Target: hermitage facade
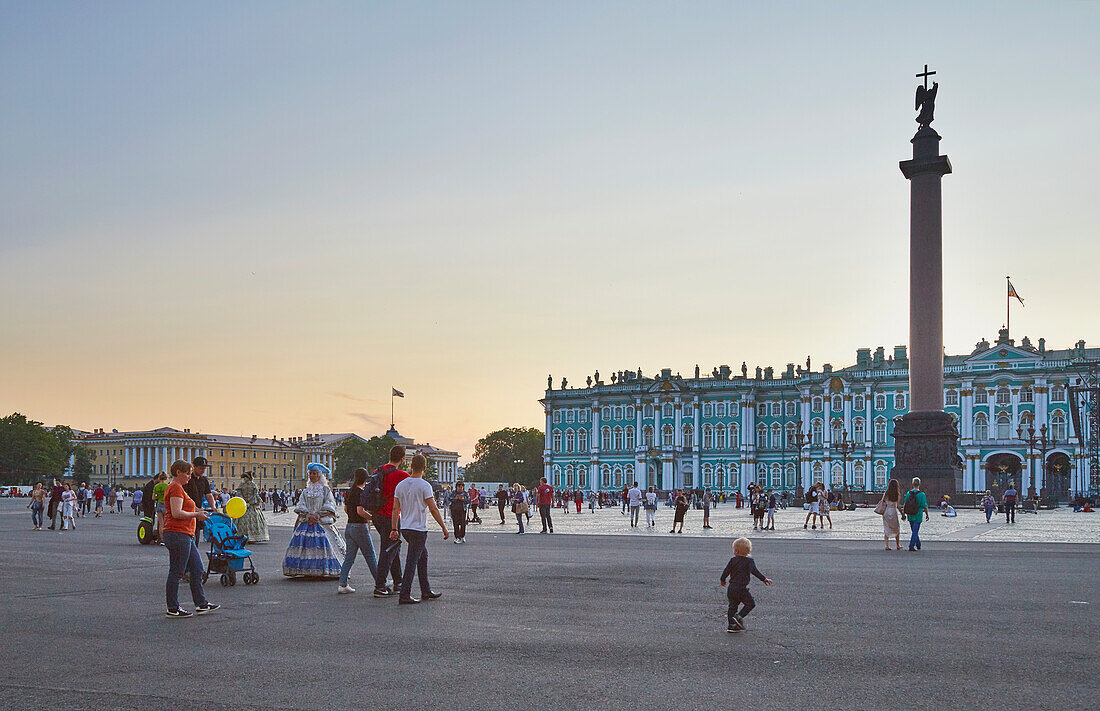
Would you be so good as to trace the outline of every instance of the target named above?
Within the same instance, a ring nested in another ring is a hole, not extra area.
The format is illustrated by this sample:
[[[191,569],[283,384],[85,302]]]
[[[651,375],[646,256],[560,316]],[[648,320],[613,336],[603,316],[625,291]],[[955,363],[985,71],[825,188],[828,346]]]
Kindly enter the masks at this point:
[[[789,364],[782,374],[757,367],[753,378],[743,363],[740,376],[725,366],[688,378],[664,369],[656,377],[643,377],[640,370],[615,373],[608,384],[597,373],[582,387],[548,388],[542,401],[546,418],[545,475],[553,485],[596,490],[617,490],[634,482],[663,489],[710,487],[729,492],[746,490],[751,481],[776,490],[798,490],[820,481],[834,489],[883,491],[894,463],[893,419],[908,412],[908,365],[905,346],[897,346],[888,358],[884,348],[857,350],[855,365],[837,370],[826,363],[819,372]],[[1018,347],[1003,329],[994,345],[983,339],[969,355],[944,356],[944,408],[956,421],[960,436],[958,453],[965,491],[1003,490],[1010,481],[1022,489],[1068,498],[1073,492],[1092,492],[1090,465],[1070,418],[1068,387],[1076,381],[1075,363],[1100,360],[1100,348],[1086,348],[1083,340],[1070,349],[1048,351],[1042,338],[1035,347],[1026,336]],[[1056,444],[1043,455],[1016,438],[1033,424],[1037,434],[1043,424]],[[807,442],[799,452],[795,432],[800,426]]]

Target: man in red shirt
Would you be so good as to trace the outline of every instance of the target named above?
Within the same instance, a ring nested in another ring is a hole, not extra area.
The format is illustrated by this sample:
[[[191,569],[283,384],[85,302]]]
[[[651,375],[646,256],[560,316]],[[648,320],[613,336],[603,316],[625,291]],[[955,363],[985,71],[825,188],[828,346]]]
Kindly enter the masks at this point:
[[[381,488],[382,506],[378,513],[372,513],[372,521],[380,536],[380,552],[376,570],[377,574],[373,594],[378,599],[396,595],[397,586],[401,583],[403,576],[399,555],[400,539],[396,542],[391,541],[393,505],[395,488],[403,480],[409,477],[408,473],[398,468],[405,458],[405,447],[396,444],[390,451],[388,464],[380,468],[384,476]],[[393,590],[386,587],[387,576],[392,576],[395,586]]]
[[[554,498],[554,489],[547,482],[546,478],[542,476],[540,485],[537,488],[537,502],[542,524],[542,531],[539,533],[553,533],[553,529],[551,517],[551,508]]]

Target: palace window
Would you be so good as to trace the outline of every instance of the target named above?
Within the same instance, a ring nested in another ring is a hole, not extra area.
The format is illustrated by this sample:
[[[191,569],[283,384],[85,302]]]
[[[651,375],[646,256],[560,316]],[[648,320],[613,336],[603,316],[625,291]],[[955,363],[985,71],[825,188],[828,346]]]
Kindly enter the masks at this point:
[[[704,487],[709,487],[713,485],[713,466],[709,463],[704,463],[702,466],[702,477]]]
[[[713,430],[710,424],[705,424],[703,430],[703,450],[712,450],[714,445],[713,440]]]
[[[1067,430],[1066,419],[1062,411],[1057,410],[1052,413],[1051,421],[1050,436],[1054,439],[1063,442],[1067,439]]]
[[[557,487],[562,486],[562,471],[560,465],[554,465],[552,469],[552,477],[553,485]]]
[[[879,490],[885,489],[887,484],[887,467],[885,461],[880,460],[875,463],[874,471],[875,475],[875,488]]]
[[[945,406],[957,406],[959,401],[958,398],[958,391],[954,389],[949,389],[945,391],[945,395],[944,400]]]
[[[715,484],[718,488],[723,489],[726,487],[726,470],[720,462],[715,469]]]
[[[771,417],[780,417],[782,414],[782,403],[778,402],[772,402],[771,405]]]
[[[854,397],[853,408],[858,411],[861,411],[865,409],[865,399],[863,395],[857,395]]]
[[[759,463],[757,466],[757,484],[763,487],[767,487],[767,465],[763,463]]]
[[[785,487],[794,487],[796,484],[796,466],[792,463],[787,463],[785,467]]]
[[[765,449],[767,446],[767,428],[762,424],[757,427],[756,434],[756,447],[759,449]]]
[[[887,424],[886,419],[882,417],[878,417],[874,422],[874,445],[885,445],[887,438]]]
[[[705,418],[709,418],[713,417],[714,409],[712,403],[706,402],[708,403],[704,403],[703,408],[702,416]]]
[[[725,418],[727,415],[727,404],[724,402],[718,402],[715,409],[716,413],[716,417],[721,418]]]
[[[844,487],[844,470],[843,465],[839,462],[834,462],[832,466],[831,484],[832,488],[837,489]]]
[[[583,429],[577,432],[577,450],[580,452],[587,452],[589,447],[588,442],[588,431]]]
[[[601,449],[608,451],[612,449],[612,441],[611,428],[605,426],[601,428]]]
[[[682,430],[683,444],[686,450],[693,447],[693,426],[690,424],[684,424]]]
[[[553,452],[561,452],[562,442],[562,433],[559,431],[554,431],[553,438]]]
[[[834,445],[841,442],[843,439],[843,421],[839,418],[834,418],[831,420],[830,431],[831,441]]]
[[[553,415],[553,423],[557,424],[561,424],[561,410],[554,410]]]
[[[619,467],[615,467],[613,484],[616,489],[623,487],[624,475],[624,470]],[[625,477],[630,478],[630,472],[627,472]],[[627,467],[628,470],[633,468],[631,467]]]
[[[770,432],[770,445],[772,449],[781,449],[783,445],[782,442],[782,428],[778,423],[772,425]]]
[[[1010,416],[1006,413],[1001,413],[997,419],[997,440],[1008,440],[1011,436],[1011,421]]]
[[[824,427],[821,419],[813,419],[811,426],[811,440],[813,445],[818,446],[823,445],[823,431]]]
[[[818,413],[823,411],[823,398],[820,396],[814,396],[811,401],[812,405],[812,412]]]
[[[646,403],[643,408],[643,419],[653,419],[653,407],[651,403]]]
[[[624,432],[623,428],[616,426],[613,431],[613,441],[614,443],[613,448],[617,451],[622,451],[625,445],[624,438]]]
[[[975,414],[974,419],[974,439],[977,441],[984,441],[989,439],[988,419],[985,413],[980,412]]]
[[[740,431],[738,424],[731,424],[728,429],[729,435],[729,449],[738,449],[740,446],[740,439],[739,435]]]
[[[633,452],[636,448],[636,431],[634,426],[631,425],[626,428],[625,435],[626,435],[625,439],[626,449]]]
[[[631,420],[635,419],[636,414],[634,406],[627,406],[625,411],[626,419]]]
[[[767,403],[762,402],[757,404],[756,409],[756,414],[758,418],[762,418],[767,416]]]
[[[654,444],[654,432],[652,426],[648,425],[643,429],[644,446],[648,448],[652,448]]]
[[[1063,402],[1066,398],[1066,389],[1064,385],[1056,384],[1051,389],[1051,400],[1057,402]]]
[[[572,453],[575,448],[575,438],[574,431],[570,429],[566,431],[565,440],[566,453]]]
[[[1005,387],[999,387],[996,391],[996,404],[998,405],[1007,406],[1011,404],[1011,396],[1009,388]]]
[[[876,393],[874,397],[874,409],[879,411],[886,410],[886,397],[884,393]]]
[[[902,411],[906,409],[906,397],[904,393],[897,393],[894,397],[894,409],[898,411]]]
[[[611,479],[611,471],[610,466],[605,464],[601,468],[601,488],[605,489],[610,488],[612,484]]]
[[[811,470],[813,483],[823,483],[823,466],[821,461],[815,461],[812,465]]]
[[[609,422],[612,418],[612,409],[609,405],[602,408],[601,415],[602,419]]]
[[[797,407],[797,403],[793,401],[788,401],[786,404],[786,417],[791,418],[796,417]]]
[[[776,489],[782,487],[782,466],[778,463],[773,463],[770,468],[771,488]]]
[[[716,449],[720,450],[724,450],[727,448],[726,437],[726,428],[719,424],[715,429],[715,441]]]
[[[586,406],[586,408],[581,408],[578,412],[578,421],[583,423],[587,421],[588,410]]]
[[[674,411],[672,403],[665,403],[663,407],[663,417],[668,418],[672,418],[674,415]]]
[[[1023,431],[1026,431],[1033,421],[1033,417],[1031,412],[1026,411],[1019,413],[1019,421],[1018,428]]]
[[[855,418],[853,421],[853,426],[852,441],[856,443],[864,443],[866,438],[865,421],[861,418]]]
[[[565,423],[573,423],[575,420],[575,409],[568,409],[565,413]]]
[[[831,399],[831,410],[838,412],[843,411],[843,398],[839,395],[834,395]]]
[[[853,484],[856,489],[863,489],[866,487],[865,468],[863,461],[857,461],[853,463]]]
[[[988,403],[988,391],[983,388],[980,388],[975,391],[975,404],[983,404],[983,405]]]
[[[623,420],[623,408],[620,406],[615,406],[613,410],[613,416],[615,420]]]
[[[672,425],[667,424],[662,427],[662,438],[663,446],[670,447],[674,445],[674,430]]]
[[[1032,387],[1028,386],[1023,386],[1020,391],[1020,403],[1032,403],[1034,399],[1033,395],[1033,391]]]

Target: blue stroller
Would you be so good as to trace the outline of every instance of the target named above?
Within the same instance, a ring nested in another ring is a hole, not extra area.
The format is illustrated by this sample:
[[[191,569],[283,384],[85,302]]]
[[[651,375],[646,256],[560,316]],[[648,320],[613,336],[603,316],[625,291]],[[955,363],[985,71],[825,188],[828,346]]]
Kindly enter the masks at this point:
[[[248,537],[239,535],[232,518],[221,513],[212,513],[205,523],[205,534],[211,545],[208,554],[208,565],[202,579],[205,583],[211,574],[220,574],[221,586],[231,586],[236,584],[236,573],[244,571],[242,578],[245,585],[258,583],[259,577],[251,560],[251,551],[244,548]]]

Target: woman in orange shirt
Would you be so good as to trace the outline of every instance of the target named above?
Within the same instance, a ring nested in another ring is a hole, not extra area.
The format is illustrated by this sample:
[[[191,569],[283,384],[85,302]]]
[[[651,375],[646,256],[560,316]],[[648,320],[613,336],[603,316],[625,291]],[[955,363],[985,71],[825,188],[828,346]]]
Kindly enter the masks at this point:
[[[219,605],[209,603],[205,598],[202,585],[203,565],[194,538],[197,520],[208,520],[208,515],[201,509],[196,509],[195,503],[183,488],[191,479],[192,465],[184,460],[178,460],[171,465],[172,480],[165,492],[165,513],[162,540],[169,553],[170,563],[166,586],[167,616],[179,618],[190,617],[193,613],[178,607],[178,586],[185,568],[190,574],[190,583],[192,598],[196,608],[194,613],[203,614],[219,609]]]

